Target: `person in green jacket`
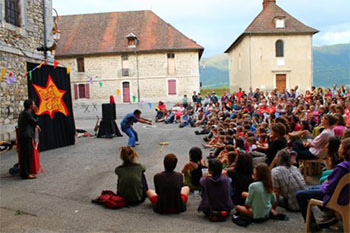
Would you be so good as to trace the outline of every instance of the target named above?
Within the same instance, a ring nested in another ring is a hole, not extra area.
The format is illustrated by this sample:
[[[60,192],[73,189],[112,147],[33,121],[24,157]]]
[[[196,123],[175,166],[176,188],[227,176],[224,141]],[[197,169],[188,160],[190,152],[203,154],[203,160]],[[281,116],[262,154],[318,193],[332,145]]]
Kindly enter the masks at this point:
[[[138,153],[130,146],[122,146],[120,156],[123,161],[123,164],[115,168],[115,172],[118,177],[117,188],[117,195],[121,196],[127,200],[128,204],[138,204],[144,201],[146,197],[146,191],[148,190],[148,186],[144,174],[145,170],[146,170],[144,166],[140,164],[135,162],[136,158],[138,157]]]

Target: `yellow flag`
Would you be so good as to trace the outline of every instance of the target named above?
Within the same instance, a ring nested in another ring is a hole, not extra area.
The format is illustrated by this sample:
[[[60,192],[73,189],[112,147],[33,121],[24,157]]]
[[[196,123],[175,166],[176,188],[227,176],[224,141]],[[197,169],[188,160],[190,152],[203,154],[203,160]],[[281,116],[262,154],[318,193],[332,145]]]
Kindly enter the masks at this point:
[[[121,91],[119,90],[121,89],[117,89],[116,93],[117,91],[117,96],[119,96]]]
[[[67,67],[66,70],[67,70],[67,74],[71,74],[70,73],[71,68],[69,67]]]
[[[1,70],[0,81],[0,83],[3,77],[4,77],[6,73],[6,69],[4,68],[2,69]]]

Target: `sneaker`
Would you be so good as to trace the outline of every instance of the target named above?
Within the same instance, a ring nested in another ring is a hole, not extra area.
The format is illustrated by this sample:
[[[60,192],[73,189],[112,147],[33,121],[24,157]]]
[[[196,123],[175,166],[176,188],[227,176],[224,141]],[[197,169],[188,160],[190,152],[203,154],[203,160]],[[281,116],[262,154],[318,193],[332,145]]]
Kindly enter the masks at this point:
[[[327,218],[322,219],[319,223],[318,222],[319,227],[323,228],[327,228],[337,223],[338,221],[338,220],[334,215],[333,217]]]
[[[135,145],[139,145],[141,144],[137,141],[136,143],[135,141]]]

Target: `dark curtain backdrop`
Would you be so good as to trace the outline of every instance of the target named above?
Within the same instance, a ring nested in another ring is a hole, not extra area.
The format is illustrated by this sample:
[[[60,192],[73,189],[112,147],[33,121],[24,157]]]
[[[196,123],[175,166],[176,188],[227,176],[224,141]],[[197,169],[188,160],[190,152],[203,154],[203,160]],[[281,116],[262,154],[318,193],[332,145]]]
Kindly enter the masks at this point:
[[[75,142],[75,125],[73,113],[71,92],[70,83],[70,77],[65,68],[59,67],[54,68],[53,66],[48,65],[44,65],[40,68],[32,72],[32,80],[28,79],[28,94],[29,98],[33,99],[38,107],[39,109],[40,100],[32,84],[38,85],[46,88],[48,77],[49,74],[56,85],[58,89],[67,91],[62,98],[69,112],[67,117],[63,113],[55,112],[52,120],[48,114],[39,115],[39,124],[41,128],[39,148],[39,151],[43,151],[66,146],[73,145]],[[27,72],[39,65],[37,64],[31,63],[27,63]]]

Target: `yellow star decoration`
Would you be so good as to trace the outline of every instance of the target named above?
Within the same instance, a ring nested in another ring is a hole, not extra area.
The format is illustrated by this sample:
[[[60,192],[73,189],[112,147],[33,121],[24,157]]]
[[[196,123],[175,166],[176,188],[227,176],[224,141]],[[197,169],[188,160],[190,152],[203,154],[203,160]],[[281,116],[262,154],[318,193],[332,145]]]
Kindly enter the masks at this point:
[[[52,120],[55,113],[56,112],[60,112],[66,116],[70,115],[69,114],[68,110],[63,100],[63,97],[66,92],[65,90],[61,90],[57,88],[56,84],[53,81],[50,75],[49,74],[48,79],[46,86],[47,87],[43,87],[38,85],[32,84],[40,100],[38,112],[35,114],[39,115],[48,114]]]

